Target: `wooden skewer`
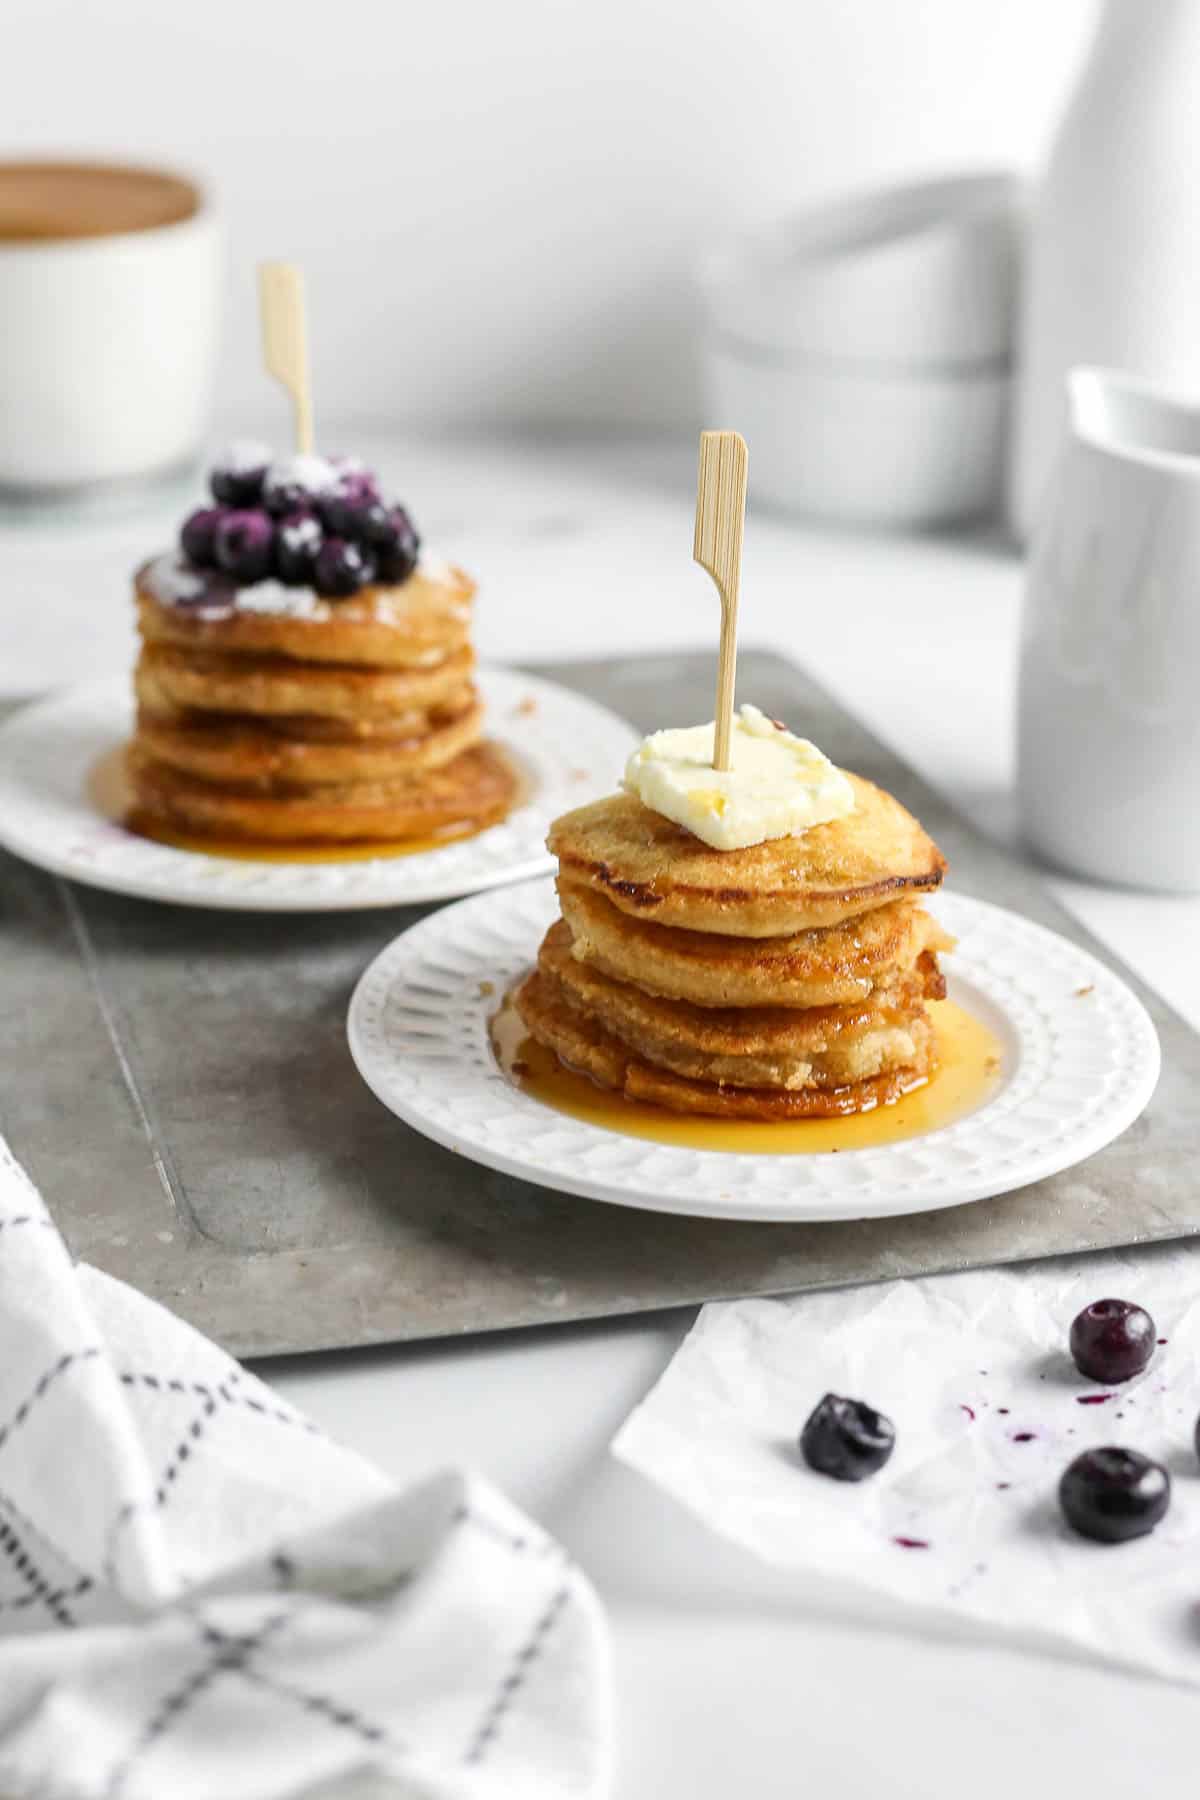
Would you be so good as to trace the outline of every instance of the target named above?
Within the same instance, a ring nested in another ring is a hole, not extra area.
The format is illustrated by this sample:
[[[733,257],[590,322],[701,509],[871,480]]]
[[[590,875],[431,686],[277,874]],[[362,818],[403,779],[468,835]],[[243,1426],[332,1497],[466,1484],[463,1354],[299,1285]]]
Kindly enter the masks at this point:
[[[260,309],[264,360],[267,371],[284,386],[292,400],[296,446],[301,453],[311,453],[314,446],[312,404],[302,272],[297,265],[285,262],[262,262],[258,269]]]
[[[728,431],[701,432],[693,559],[708,571],[717,587],[721,604],[721,625],[713,767],[719,771],[728,771],[731,765],[730,737],[735,684],[737,619],[748,463],[747,445],[739,433]]]

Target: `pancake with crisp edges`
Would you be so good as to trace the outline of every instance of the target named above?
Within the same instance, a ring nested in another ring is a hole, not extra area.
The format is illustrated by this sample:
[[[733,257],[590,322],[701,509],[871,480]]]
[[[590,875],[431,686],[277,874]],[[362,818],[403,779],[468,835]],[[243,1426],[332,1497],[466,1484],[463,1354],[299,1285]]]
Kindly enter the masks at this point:
[[[838,1088],[915,1065],[924,1053],[928,1019],[923,1007],[928,983],[918,974],[855,1005],[807,1008],[715,1008],[655,997],[585,966],[572,956],[570,931],[561,919],[548,932],[539,952],[538,967],[566,1004],[591,1024],[615,1038],[634,1056],[677,1075],[706,1083],[770,1089]]]
[[[558,890],[562,914],[570,928],[576,958],[612,977],[633,983],[646,992],[706,1006],[824,1006],[854,1003],[920,968],[938,981],[933,952],[950,948],[953,941],[922,906],[896,900],[833,926],[769,938],[738,938],[656,924],[624,913],[598,892],[560,876]]]
[[[528,976],[515,995],[516,1008],[532,1037],[556,1053],[565,1064],[629,1099],[659,1105],[676,1112],[736,1119],[782,1121],[860,1113],[894,1101],[926,1080],[933,1061],[933,1031],[927,1020],[913,1025],[917,1053],[912,1065],[842,1087],[800,1089],[739,1087],[691,1079],[654,1065],[636,1056],[614,1035],[570,1005],[561,986],[538,969]]]
[[[416,772],[406,780],[315,786],[289,793],[248,793],[204,780],[155,760],[135,741],[127,752],[127,768],[135,800],[134,821],[148,827],[157,824],[219,840],[284,843],[392,841],[422,839],[459,826],[483,827],[503,817],[513,803],[518,784],[514,770],[499,748],[487,743],[474,745],[440,768]]]
[[[283,656],[304,661],[372,667],[426,668],[463,649],[468,642],[475,585],[463,571],[448,566],[435,569],[420,566],[402,585],[372,585],[347,598],[325,600],[314,595],[305,613],[261,612],[233,607],[206,617],[204,607],[159,600],[152,591],[153,560],[137,571],[135,582],[139,628],[145,641],[226,654]]]
[[[152,708],[168,705],[227,714],[288,716],[309,715],[354,720],[365,718],[382,721],[393,715],[436,704],[458,690],[470,676],[474,661],[472,650],[462,649],[430,669],[368,668],[298,662],[279,657],[222,654],[163,644],[144,644],[134,675],[137,698]]]
[[[564,814],[552,827],[547,841],[565,879],[591,887],[623,912],[661,924],[745,938],[778,936],[834,924],[900,898],[930,892],[941,884],[946,862],[920,825],[895,799],[864,779],[851,775],[856,807],[847,816],[811,827],[800,836],[769,840],[745,849],[718,851],[624,792]]]
[[[177,770],[234,788],[274,791],[332,784],[394,781],[443,766],[481,739],[484,708],[476,697],[455,716],[411,733],[342,742],[281,734],[250,718],[194,714],[186,721],[166,721],[143,711],[137,718],[137,744],[146,755]]]
[[[154,699],[141,698],[137,716],[157,724],[174,727],[207,726],[235,728],[251,724],[258,730],[305,743],[316,742],[351,745],[362,742],[423,737],[458,719],[477,702],[477,689],[469,679],[444,699],[432,705],[363,719],[309,715],[262,715],[226,714],[175,705],[163,698],[158,683],[142,671],[137,685]]]

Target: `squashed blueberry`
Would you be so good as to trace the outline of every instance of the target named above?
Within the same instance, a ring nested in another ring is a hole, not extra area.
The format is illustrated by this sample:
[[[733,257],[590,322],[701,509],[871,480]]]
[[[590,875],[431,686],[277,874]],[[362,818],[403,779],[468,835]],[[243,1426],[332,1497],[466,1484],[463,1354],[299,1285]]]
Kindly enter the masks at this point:
[[[890,1458],[895,1445],[895,1429],[890,1420],[865,1403],[827,1393],[809,1416],[800,1434],[799,1445],[804,1459],[812,1469],[840,1480],[857,1482],[879,1471]]]

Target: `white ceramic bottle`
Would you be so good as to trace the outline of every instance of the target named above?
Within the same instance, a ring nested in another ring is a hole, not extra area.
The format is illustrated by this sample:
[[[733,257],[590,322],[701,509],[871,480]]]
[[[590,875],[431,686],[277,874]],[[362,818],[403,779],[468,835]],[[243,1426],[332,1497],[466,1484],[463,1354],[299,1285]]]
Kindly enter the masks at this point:
[[[1033,201],[1019,343],[1020,364],[1014,414],[1009,505],[1011,525],[1022,541],[1032,528],[1065,424],[1067,370],[1081,362],[1119,368],[1191,397],[1200,393],[1200,0],[1103,0],[1095,38]]]

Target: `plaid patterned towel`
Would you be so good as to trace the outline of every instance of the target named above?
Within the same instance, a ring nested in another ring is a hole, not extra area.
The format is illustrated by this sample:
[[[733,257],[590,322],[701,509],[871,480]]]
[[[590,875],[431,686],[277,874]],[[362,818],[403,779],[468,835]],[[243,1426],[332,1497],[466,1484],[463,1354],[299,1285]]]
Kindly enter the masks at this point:
[[[0,1792],[9,1800],[265,1800],[303,1794],[567,1800],[606,1792],[609,1735],[604,1626],[593,1592],[559,1547],[480,1480],[451,1471],[402,1494],[367,1462],[333,1443],[208,1341],[155,1303],[85,1265],[74,1266],[42,1200],[0,1140]]]

